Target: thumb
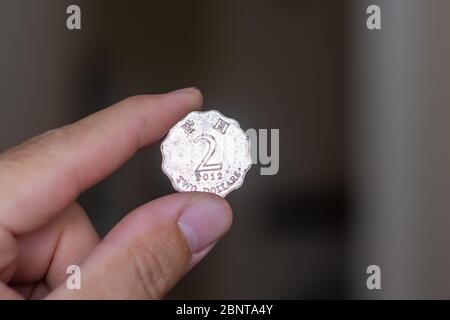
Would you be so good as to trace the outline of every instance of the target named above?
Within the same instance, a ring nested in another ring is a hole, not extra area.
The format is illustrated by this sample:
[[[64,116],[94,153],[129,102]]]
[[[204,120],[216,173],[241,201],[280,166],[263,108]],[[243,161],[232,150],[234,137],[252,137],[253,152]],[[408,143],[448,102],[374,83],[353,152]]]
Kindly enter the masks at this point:
[[[152,201],[133,211],[109,233],[106,237],[80,264],[81,276],[81,290],[70,290],[64,282],[46,297],[49,299],[158,299],[163,297],[187,271],[206,255],[216,242],[230,228],[232,217],[231,208],[225,200],[215,195],[203,193],[178,193]]]

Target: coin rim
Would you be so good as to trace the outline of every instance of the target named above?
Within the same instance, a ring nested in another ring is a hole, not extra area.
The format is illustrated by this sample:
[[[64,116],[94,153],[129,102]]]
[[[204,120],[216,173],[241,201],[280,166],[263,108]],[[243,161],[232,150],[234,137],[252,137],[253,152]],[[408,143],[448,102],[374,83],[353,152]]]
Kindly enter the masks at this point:
[[[168,139],[170,134],[174,129],[176,127],[188,118],[191,114],[195,113],[198,114],[202,114],[210,112],[216,112],[224,118],[233,120],[237,125],[237,129],[241,131],[246,138],[247,142],[247,153],[250,159],[250,163],[247,168],[243,170],[241,182],[238,184],[233,186],[229,189],[222,195],[214,193],[202,191],[197,190],[196,192],[200,192],[214,194],[221,197],[225,198],[230,192],[240,188],[243,184],[246,176],[248,172],[251,168],[253,164],[251,157],[251,142],[250,138],[246,135],[244,130],[241,127],[238,121],[233,118],[228,117],[224,115],[219,111],[215,109],[211,109],[206,111],[193,111],[189,113],[183,118],[174,125],[172,127],[168,132],[164,139],[161,143],[160,148],[162,156],[161,167],[163,172],[169,179],[174,189],[179,192],[191,192],[189,191],[181,190],[177,187],[172,179],[171,175],[164,169],[164,164],[166,159],[164,152],[164,144]]]

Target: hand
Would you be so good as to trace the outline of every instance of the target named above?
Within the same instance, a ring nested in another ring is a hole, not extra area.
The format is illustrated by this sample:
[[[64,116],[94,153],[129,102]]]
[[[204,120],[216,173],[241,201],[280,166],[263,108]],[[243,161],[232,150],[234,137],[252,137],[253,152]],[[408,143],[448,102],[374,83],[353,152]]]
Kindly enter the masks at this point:
[[[204,193],[177,193],[154,200],[136,209],[125,217],[104,239],[100,240],[85,212],[75,201],[80,194],[114,172],[139,149],[160,139],[179,120],[189,112],[201,108],[202,96],[198,90],[189,88],[162,95],[152,95],[131,97],[75,123],[46,133],[0,155],[0,299],[157,299],[163,297],[172,286],[192,267],[208,253],[217,241],[229,228],[232,220],[232,212],[226,201],[219,197]],[[67,269],[71,265],[78,265],[81,270],[81,290],[69,290],[66,285]]]

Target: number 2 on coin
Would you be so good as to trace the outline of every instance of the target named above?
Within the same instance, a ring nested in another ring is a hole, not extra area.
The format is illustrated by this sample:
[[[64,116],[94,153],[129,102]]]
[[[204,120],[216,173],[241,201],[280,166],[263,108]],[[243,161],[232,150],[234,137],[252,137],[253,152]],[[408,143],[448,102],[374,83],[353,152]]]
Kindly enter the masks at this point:
[[[194,172],[215,171],[222,170],[222,163],[209,163],[210,160],[216,151],[217,143],[215,139],[212,135],[207,134],[203,134],[195,138],[193,142],[196,143],[203,141],[207,143],[208,145],[208,149],[205,155],[200,163]]]

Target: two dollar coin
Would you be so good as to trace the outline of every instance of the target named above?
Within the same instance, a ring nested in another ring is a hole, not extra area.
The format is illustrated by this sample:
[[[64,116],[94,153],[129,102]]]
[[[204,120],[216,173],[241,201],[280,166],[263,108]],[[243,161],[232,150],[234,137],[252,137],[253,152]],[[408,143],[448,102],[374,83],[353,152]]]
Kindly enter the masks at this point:
[[[226,117],[217,111],[213,110],[204,112],[194,111],[189,114],[172,128],[161,145],[162,159],[162,170],[168,176],[176,190],[182,192],[197,191],[213,193],[224,197],[230,192],[240,187],[243,183],[245,175],[252,165],[250,150],[250,140],[241,128],[236,120]]]

